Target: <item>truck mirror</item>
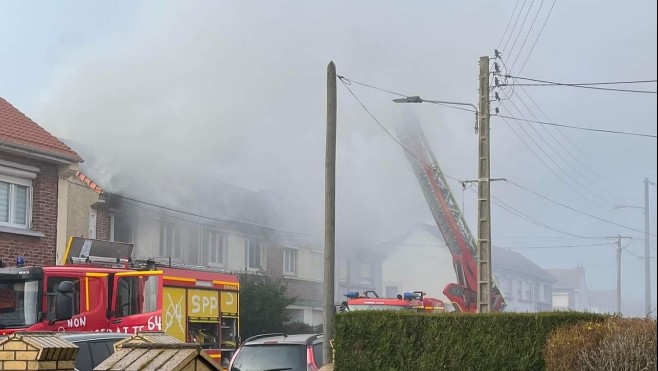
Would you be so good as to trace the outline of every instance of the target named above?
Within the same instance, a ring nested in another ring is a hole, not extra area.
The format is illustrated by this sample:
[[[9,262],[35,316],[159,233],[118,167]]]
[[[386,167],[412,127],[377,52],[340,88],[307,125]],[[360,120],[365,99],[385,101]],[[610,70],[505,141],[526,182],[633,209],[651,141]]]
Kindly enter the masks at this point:
[[[73,301],[72,297],[66,294],[67,293],[58,292],[55,301],[55,320],[66,320],[72,318],[73,314]],[[61,287],[61,284],[65,282],[61,282],[60,286]]]
[[[58,292],[65,294],[70,294],[74,292],[74,283],[71,281],[62,281],[61,283],[60,281],[58,288]]]

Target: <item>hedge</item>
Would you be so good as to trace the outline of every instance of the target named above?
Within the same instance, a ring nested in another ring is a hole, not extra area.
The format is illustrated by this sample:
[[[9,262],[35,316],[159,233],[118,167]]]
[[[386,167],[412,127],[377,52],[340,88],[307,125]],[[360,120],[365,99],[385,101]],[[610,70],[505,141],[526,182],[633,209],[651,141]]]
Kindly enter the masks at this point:
[[[362,311],[338,314],[336,318],[335,337],[335,371],[370,370],[396,371],[405,370],[542,370],[546,368],[542,353],[548,336],[559,327],[585,321],[595,322],[602,321],[606,316],[590,313],[570,312],[519,313],[465,314],[436,314],[432,315],[416,313],[383,311]]]

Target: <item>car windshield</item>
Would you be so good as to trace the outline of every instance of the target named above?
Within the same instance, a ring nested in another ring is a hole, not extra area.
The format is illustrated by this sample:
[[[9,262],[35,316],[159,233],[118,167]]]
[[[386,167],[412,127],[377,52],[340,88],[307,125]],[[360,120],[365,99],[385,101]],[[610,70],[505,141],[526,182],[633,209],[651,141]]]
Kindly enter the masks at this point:
[[[6,328],[27,327],[37,323],[37,315],[40,310],[40,305],[38,293],[40,285],[40,280],[10,280],[3,278],[0,282],[0,328]]]
[[[251,345],[243,346],[237,354],[230,371],[258,371],[273,370],[306,371],[306,349],[305,345],[277,344],[265,344],[263,345]]]

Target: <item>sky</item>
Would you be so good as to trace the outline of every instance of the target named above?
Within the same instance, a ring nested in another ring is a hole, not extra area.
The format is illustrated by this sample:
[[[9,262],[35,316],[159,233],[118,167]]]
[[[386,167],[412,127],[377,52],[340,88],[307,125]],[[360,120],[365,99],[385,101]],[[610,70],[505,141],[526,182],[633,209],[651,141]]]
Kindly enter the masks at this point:
[[[426,99],[478,103],[478,58],[501,50],[500,69],[515,76],[570,83],[656,79],[656,3],[647,1],[507,1],[315,2],[289,1],[169,1],[59,2],[2,1],[0,11],[0,95],[53,134],[70,144],[85,160],[83,170],[106,189],[174,207],[198,185],[224,183],[278,195],[278,208],[286,213],[277,226],[322,236],[327,63],[334,61],[340,76],[404,95],[419,95]],[[502,102],[491,103],[501,114],[574,126],[653,135],[646,137],[561,128],[491,117],[491,177],[510,180],[492,183],[492,240],[494,245],[516,249],[543,268],[585,267],[590,290],[612,289],[616,286],[615,241],[617,234],[634,238],[623,240],[622,271],[624,300],[642,300],[644,284],[644,221],[642,209],[613,209],[614,205],[644,206],[644,177],[656,183],[656,95],[553,86],[498,87]],[[403,233],[416,222],[433,220],[402,149],[388,133],[409,114],[419,119],[443,172],[454,179],[477,179],[477,138],[473,130],[473,114],[432,104],[398,105],[391,101],[396,95],[354,83],[348,86],[338,81],[338,106],[336,235],[380,242]],[[451,187],[472,230],[476,233],[476,191],[452,180]],[[656,294],[656,187],[649,186],[652,293]],[[656,91],[656,84],[615,86]],[[508,79],[507,83],[527,83],[531,81]]]

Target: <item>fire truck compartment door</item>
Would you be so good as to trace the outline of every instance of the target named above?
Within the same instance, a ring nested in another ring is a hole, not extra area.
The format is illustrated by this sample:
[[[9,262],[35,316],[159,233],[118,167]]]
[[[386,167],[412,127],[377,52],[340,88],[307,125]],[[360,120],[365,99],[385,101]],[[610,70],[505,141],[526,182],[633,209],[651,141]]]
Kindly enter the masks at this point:
[[[157,311],[161,306],[162,284],[162,271],[128,271],[114,274],[113,291],[111,308],[112,318],[111,323],[120,323],[122,318],[135,315],[148,313]]]

